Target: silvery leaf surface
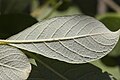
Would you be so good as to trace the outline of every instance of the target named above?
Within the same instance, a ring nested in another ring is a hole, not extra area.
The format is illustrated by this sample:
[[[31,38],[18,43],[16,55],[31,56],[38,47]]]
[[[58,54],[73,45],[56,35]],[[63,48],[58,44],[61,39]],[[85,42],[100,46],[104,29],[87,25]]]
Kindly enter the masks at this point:
[[[0,45],[0,80],[26,80],[28,77],[31,70],[31,66],[28,59],[23,53],[23,52],[18,49],[11,46],[5,45]]]
[[[59,61],[64,61],[70,63],[84,63],[92,61],[99,59],[107,54],[113,49],[117,42],[119,38],[119,31],[113,32],[106,28],[104,24],[103,24],[99,21],[91,17],[83,15],[73,15],[71,16],[57,17],[49,19],[47,19],[37,23],[34,25],[15,35],[9,38],[8,40],[13,40],[10,45],[26,50],[32,52],[54,59],[61,60]]]

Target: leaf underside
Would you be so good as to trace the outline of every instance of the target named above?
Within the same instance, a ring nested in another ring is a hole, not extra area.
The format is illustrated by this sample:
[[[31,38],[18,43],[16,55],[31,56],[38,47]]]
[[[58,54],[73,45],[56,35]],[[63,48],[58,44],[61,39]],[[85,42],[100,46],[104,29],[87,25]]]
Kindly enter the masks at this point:
[[[23,52],[18,49],[11,46],[5,45],[0,45],[0,80],[26,80],[28,77],[31,70],[31,66],[28,59],[23,53]]]
[[[83,15],[72,15],[74,16],[57,17],[45,20],[42,21],[37,23],[31,27],[7,39],[10,40],[16,40],[20,41],[21,39],[21,44],[20,42],[16,44],[17,43],[11,43],[10,45],[26,50],[32,52],[54,59],[61,60],[59,61],[64,61],[70,63],[84,63],[96,60],[104,56],[110,52],[113,49],[117,42],[119,38],[119,32],[112,32],[105,27],[102,23],[95,19],[91,17]]]

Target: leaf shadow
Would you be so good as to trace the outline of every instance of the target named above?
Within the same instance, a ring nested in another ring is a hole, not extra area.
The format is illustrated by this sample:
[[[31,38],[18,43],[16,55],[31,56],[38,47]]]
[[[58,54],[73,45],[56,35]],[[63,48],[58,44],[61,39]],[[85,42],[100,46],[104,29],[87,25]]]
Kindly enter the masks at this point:
[[[118,76],[119,78],[120,68],[120,56],[114,56],[108,55],[104,57],[101,59],[101,61],[105,66],[114,68],[118,67]]]
[[[112,67],[119,66],[120,69],[120,56],[112,56],[108,55],[104,57],[101,59],[101,62],[107,66]]]
[[[60,76],[56,74],[52,71],[47,68],[47,67],[36,61],[37,65],[38,66],[32,65],[32,71],[28,79],[29,80],[111,80],[108,73],[106,72],[102,72],[102,70],[101,69],[97,67],[92,64],[88,63],[82,64],[71,64],[67,63],[52,59],[36,54],[35,54],[38,58],[48,66],[55,70],[56,72],[60,74],[64,77],[67,79],[64,79],[60,77]]]
[[[107,66],[113,67],[116,66],[120,66],[120,56],[115,57],[113,56],[108,55],[106,56],[101,59],[102,63],[106,65]]]
[[[15,13],[17,14],[8,14],[0,15],[0,39],[5,39],[15,34],[16,34],[30,26],[36,23],[37,22],[38,22],[36,19],[29,15],[20,13]]]

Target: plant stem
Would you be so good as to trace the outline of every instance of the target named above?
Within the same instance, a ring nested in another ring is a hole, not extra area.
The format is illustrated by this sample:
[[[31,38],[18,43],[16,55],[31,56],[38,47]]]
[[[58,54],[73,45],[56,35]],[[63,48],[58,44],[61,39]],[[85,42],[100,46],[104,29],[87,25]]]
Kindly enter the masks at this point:
[[[103,0],[104,2],[114,10],[119,13],[120,13],[120,6],[116,4],[113,0]]]
[[[48,65],[42,61],[35,55],[32,53],[25,53],[32,58],[33,58],[40,63],[53,72],[57,75],[63,79],[61,80],[68,80],[68,79],[56,71]]]
[[[103,0],[98,0],[98,7],[97,5],[98,9],[97,7],[98,13],[98,14],[102,14],[106,13],[107,9],[107,6]]]
[[[63,3],[62,0],[60,0],[53,8],[49,13],[48,15],[43,18],[44,19],[45,19],[51,16],[52,13]]]

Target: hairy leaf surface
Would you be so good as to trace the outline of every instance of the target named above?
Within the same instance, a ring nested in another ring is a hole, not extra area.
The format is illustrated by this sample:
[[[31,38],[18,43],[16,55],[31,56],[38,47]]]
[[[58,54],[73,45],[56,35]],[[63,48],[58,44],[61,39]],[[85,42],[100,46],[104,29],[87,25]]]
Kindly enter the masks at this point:
[[[55,59],[62,61],[64,61],[70,63],[84,63],[92,61],[100,58],[104,56],[110,52],[113,49],[117,42],[119,38],[119,31],[115,32],[112,32],[103,25],[102,23],[95,19],[91,17],[83,15],[72,15],[74,16],[57,17],[45,20],[42,21],[37,23],[31,27],[9,38],[9,40],[13,40],[13,41],[10,45],[23,49],[28,51],[37,53],[50,58]]]
[[[31,66],[28,59],[23,53],[23,52],[16,48],[6,45],[0,45],[0,80],[26,80],[29,75],[29,74],[31,70]]]

